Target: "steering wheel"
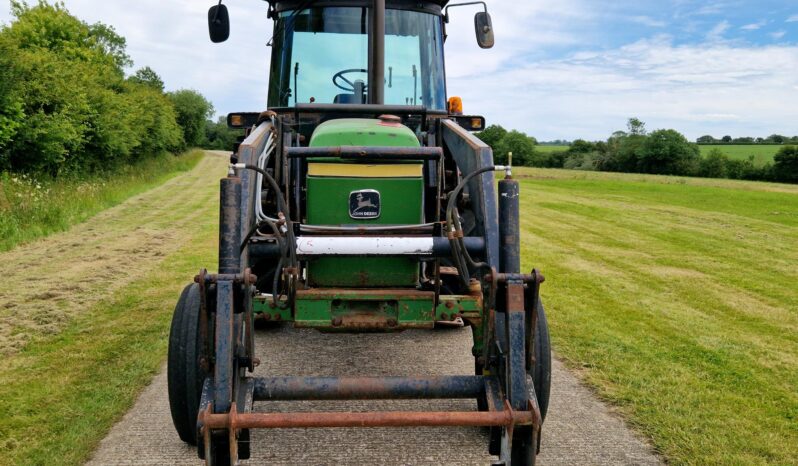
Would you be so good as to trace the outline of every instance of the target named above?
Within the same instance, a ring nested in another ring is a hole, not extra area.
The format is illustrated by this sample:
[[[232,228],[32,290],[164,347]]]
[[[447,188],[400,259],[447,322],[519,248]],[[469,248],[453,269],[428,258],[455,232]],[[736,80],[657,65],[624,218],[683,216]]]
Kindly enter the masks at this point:
[[[355,69],[349,69],[343,70],[335,74],[332,79],[334,85],[338,88],[344,91],[349,92],[355,92],[355,84],[344,76],[345,74],[354,73],[365,73],[369,72],[365,69]],[[350,87],[346,87],[339,82],[339,80],[348,85]],[[364,86],[364,90],[367,89],[368,86]]]

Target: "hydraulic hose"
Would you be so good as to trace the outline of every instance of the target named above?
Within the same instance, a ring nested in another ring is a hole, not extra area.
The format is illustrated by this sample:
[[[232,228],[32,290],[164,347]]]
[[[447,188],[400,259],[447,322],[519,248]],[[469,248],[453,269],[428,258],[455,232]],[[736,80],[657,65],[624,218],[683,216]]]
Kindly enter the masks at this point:
[[[488,172],[506,170],[505,166],[489,166],[478,169],[471,173],[465,176],[455,189],[449,193],[446,214],[447,226],[449,231],[447,232],[454,256],[460,270],[460,279],[464,287],[468,287],[470,279],[470,273],[469,268],[477,270],[484,268],[490,269],[489,263],[481,262],[475,262],[470,256],[462,240],[463,234],[458,212],[456,206],[457,200],[463,190],[472,179],[477,176]]]
[[[246,169],[254,171],[260,174],[268,183],[275,193],[278,205],[278,213],[280,220],[285,222],[284,230],[285,242],[281,239],[280,229],[277,224],[268,218],[262,221],[271,227],[279,243],[282,254],[275,270],[275,274],[272,293],[275,305],[279,305],[279,298],[283,294],[277,290],[279,283],[279,278],[282,274],[282,268],[286,261],[295,269],[297,265],[296,250],[296,239],[294,235],[293,226],[291,221],[287,214],[288,212],[287,203],[277,183],[269,173],[257,166],[249,164],[238,163],[232,165],[233,168],[240,169]],[[260,223],[252,230],[248,236],[249,239],[259,228]],[[242,249],[246,246],[247,242],[243,242]]]

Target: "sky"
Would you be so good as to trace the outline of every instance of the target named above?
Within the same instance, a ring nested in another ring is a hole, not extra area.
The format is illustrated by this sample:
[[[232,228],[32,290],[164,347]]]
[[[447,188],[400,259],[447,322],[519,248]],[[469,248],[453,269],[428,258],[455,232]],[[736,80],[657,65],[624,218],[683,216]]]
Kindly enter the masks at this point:
[[[646,123],[648,129],[674,128],[693,140],[701,135],[766,136],[774,133],[798,136],[798,2],[788,0],[487,0],[497,40],[494,49],[480,50],[474,38],[473,15],[479,7],[453,8],[446,46],[448,94],[462,96],[466,113],[484,115],[489,123],[523,131],[541,141],[582,138],[597,141],[624,127],[628,117],[638,117]],[[135,68],[150,66],[163,77],[168,89],[194,88],[212,101],[219,116],[234,111],[259,111],[265,109],[270,53],[271,21],[266,18],[266,3],[259,0],[226,0],[231,15],[232,31],[230,41],[212,45],[207,34],[207,10],[215,0],[63,0],[69,10],[84,21],[112,24],[126,39]],[[8,0],[0,0],[0,24],[11,22]]]

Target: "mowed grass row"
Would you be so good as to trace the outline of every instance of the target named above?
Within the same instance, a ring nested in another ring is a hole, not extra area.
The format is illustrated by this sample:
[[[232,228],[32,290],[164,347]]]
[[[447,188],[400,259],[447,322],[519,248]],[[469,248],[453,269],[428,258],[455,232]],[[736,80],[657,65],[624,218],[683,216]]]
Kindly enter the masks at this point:
[[[652,439],[656,449],[674,464],[798,464],[798,218],[798,187],[761,183],[531,169],[519,169],[522,180],[522,237],[525,268],[539,267],[548,278],[541,291],[547,307],[554,348],[604,398],[616,404],[634,426]]]
[[[102,281],[83,284],[87,294],[102,293],[102,298],[84,308],[55,333],[40,334],[19,351],[3,357],[0,369],[0,465],[76,465],[84,463],[114,423],[131,408],[141,390],[161,368],[165,357],[172,311],[180,292],[202,264],[214,266],[218,244],[218,178],[224,176],[225,159],[202,159],[195,170],[165,185],[142,194],[114,212],[106,212],[104,222],[114,223],[113,228],[122,227],[130,232],[131,237],[140,239],[137,232],[177,228],[180,242],[157,260],[149,260],[146,244],[140,244],[141,250],[132,253],[118,249],[119,243],[110,243],[97,248],[97,255],[118,256],[119,268],[142,268],[141,263],[150,264],[125,285],[111,291],[107,281],[118,279],[120,274],[112,268],[87,272],[88,278],[97,276]],[[148,203],[163,198],[161,191],[169,189],[181,203],[180,207],[164,214],[158,222],[141,223],[148,216],[132,217],[124,214],[130,210],[158,208]],[[73,268],[82,264],[61,262],[65,276],[74,276]],[[63,283],[63,290],[74,290],[82,284],[75,279]],[[51,310],[43,305],[42,316],[54,315],[59,303],[53,301]],[[59,236],[81,241],[80,233],[69,231]],[[201,192],[179,192],[204,182]],[[13,251],[2,256],[7,259],[13,256]],[[174,242],[166,235],[164,241]]]
[[[64,231],[73,225],[82,222],[101,211],[118,204],[131,197],[161,184],[180,173],[186,172],[196,166],[203,154],[200,150],[195,150],[179,156],[165,153],[130,165],[119,167],[106,173],[72,178],[67,177],[55,180],[39,180],[20,174],[0,173],[0,252],[9,250],[16,246],[57,232]]]

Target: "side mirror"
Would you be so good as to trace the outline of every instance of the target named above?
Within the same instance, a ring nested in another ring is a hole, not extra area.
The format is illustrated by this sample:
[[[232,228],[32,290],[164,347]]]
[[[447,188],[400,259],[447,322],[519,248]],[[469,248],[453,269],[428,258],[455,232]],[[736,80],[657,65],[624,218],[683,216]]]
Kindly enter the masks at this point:
[[[227,6],[220,4],[211,8],[208,13],[208,20],[210,37],[212,42],[219,43],[226,41],[229,37],[230,31],[230,26],[229,15]]]
[[[475,26],[477,42],[480,47],[484,49],[493,48],[495,41],[491,18],[488,12],[478,12],[475,17]]]

